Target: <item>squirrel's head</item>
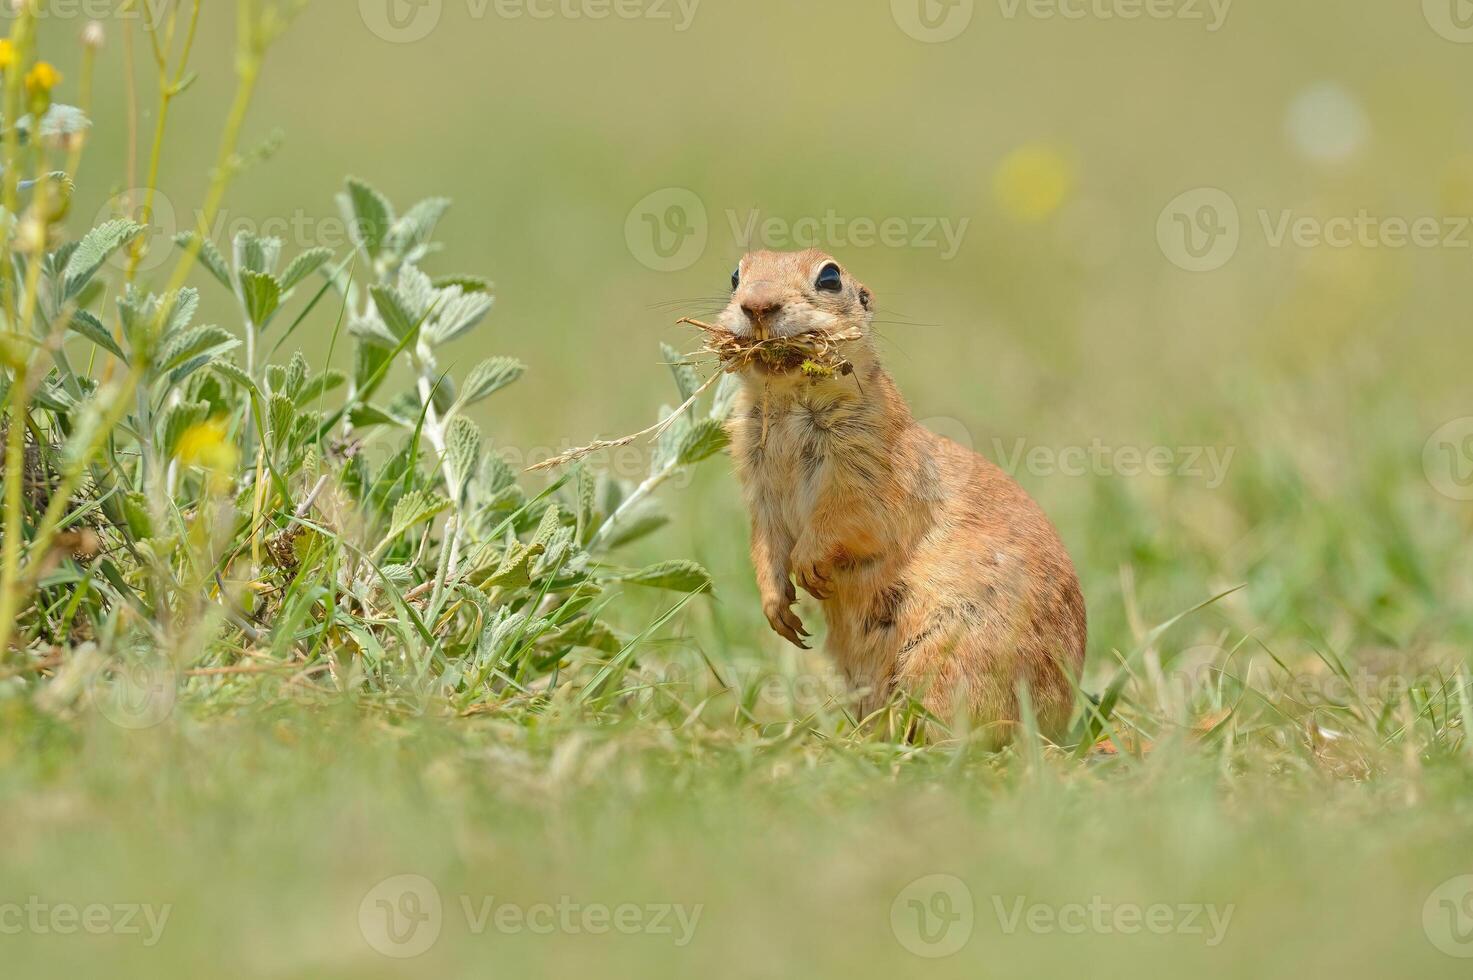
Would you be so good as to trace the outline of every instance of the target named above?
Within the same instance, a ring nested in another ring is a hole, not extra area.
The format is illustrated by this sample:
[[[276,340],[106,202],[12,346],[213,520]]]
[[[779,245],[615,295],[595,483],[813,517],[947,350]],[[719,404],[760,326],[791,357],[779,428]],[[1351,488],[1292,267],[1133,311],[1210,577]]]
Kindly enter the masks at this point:
[[[874,295],[828,254],[812,249],[799,252],[755,251],[744,256],[732,277],[732,300],[718,319],[719,325],[738,337],[762,340],[817,331],[852,333],[855,328],[866,331],[872,317]]]

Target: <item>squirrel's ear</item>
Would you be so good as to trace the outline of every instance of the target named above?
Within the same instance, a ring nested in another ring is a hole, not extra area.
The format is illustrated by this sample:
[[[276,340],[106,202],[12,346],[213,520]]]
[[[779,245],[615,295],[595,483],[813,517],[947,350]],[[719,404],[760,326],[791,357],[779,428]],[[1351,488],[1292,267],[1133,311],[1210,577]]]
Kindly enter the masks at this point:
[[[864,310],[869,310],[873,307],[874,296],[869,287],[859,286],[859,299]]]

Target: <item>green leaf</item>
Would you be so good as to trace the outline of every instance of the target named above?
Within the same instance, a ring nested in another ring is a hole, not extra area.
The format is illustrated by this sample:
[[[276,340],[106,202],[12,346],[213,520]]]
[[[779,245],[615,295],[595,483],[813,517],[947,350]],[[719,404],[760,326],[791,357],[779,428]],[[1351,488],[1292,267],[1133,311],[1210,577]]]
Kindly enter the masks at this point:
[[[651,474],[660,473],[676,463],[686,439],[693,429],[689,413],[683,413],[674,419],[662,433],[656,443],[651,461]],[[675,410],[669,406],[662,406],[659,417],[662,421],[670,418]]]
[[[395,505],[392,513],[388,540],[397,538],[416,526],[429,521],[452,505],[448,499],[421,489],[417,489],[404,494]]]
[[[139,492],[128,492],[123,495],[122,510],[128,529],[135,541],[154,537],[154,527],[147,497]]]
[[[578,508],[577,512],[577,540],[581,543],[587,543],[597,530],[597,480],[588,470],[584,462],[580,460],[575,469]]]
[[[440,277],[433,280],[433,286],[437,289],[446,289],[457,287],[466,293],[488,293],[492,291],[493,285],[490,281],[481,277],[459,274]]]
[[[544,552],[544,546],[540,544],[529,546],[517,542],[512,545],[495,571],[480,584],[484,586],[495,586],[512,589],[524,588],[531,583],[530,564]]]
[[[164,452],[167,458],[172,458],[176,453],[181,439],[185,432],[193,426],[203,422],[208,418],[210,410],[209,403],[183,401],[170,406],[164,412],[158,426]]]
[[[405,425],[404,421],[371,404],[362,404],[354,407],[349,413],[349,420],[354,428],[369,428],[380,425],[397,426]]]
[[[198,256],[200,263],[228,290],[234,291],[230,269],[224,257],[214,243],[205,238],[199,247]],[[200,237],[194,232],[186,232],[176,235],[174,241],[182,249],[189,250]]]
[[[398,346],[398,342],[381,318],[372,310],[365,316],[354,316],[349,320],[348,332],[362,342],[357,345],[361,352],[365,347],[379,352],[376,364],[380,365],[390,358],[392,351]],[[372,376],[372,371],[376,369],[376,365],[369,368],[367,374],[357,374],[360,384]]]
[[[386,349],[381,345],[366,339],[355,346],[353,377],[361,397],[368,397],[386,375],[384,367],[392,357],[392,348]],[[375,383],[374,378],[380,379]]]
[[[220,376],[225,378],[245,390],[259,394],[259,390],[254,381],[232,361],[224,360],[213,360],[209,365],[211,370]]]
[[[129,360],[110,332],[96,316],[84,310],[76,310],[68,326],[74,331],[110,353],[126,364]]]
[[[160,309],[167,306],[167,312],[164,318],[163,336],[166,337],[189,326],[197,312],[200,299],[198,290],[191,288],[183,288],[156,301]]]
[[[290,396],[283,393],[276,393],[271,395],[268,401],[268,414],[270,431],[274,445],[278,450],[287,446],[297,417],[296,406]]]
[[[178,332],[166,340],[156,359],[157,370],[161,373],[175,370],[195,358],[205,355],[213,356],[232,349],[239,345],[239,341],[227,331],[220,327],[207,325]]]
[[[692,561],[677,560],[666,562],[620,577],[619,580],[626,583],[684,593],[709,592],[713,586],[712,578],[705,568]]]
[[[330,249],[323,247],[302,252],[290,263],[280,278],[280,282],[283,292],[289,291],[332,259],[333,253]]]
[[[371,258],[376,258],[380,252],[394,222],[392,207],[384,196],[364,182],[350,178],[347,182],[347,193],[339,198],[354,243],[364,250]]]
[[[62,413],[69,412],[75,407],[76,403],[71,394],[58,384],[49,381],[41,384],[33,393],[32,397],[36,404],[51,411]]]
[[[281,283],[268,273],[246,270],[242,270],[240,275],[242,296],[250,322],[258,329],[264,329],[279,307],[283,290]]]
[[[346,376],[340,371],[329,369],[321,374],[313,376],[302,388],[296,397],[296,401],[299,406],[308,405],[318,400],[321,396],[342,386],[346,381]]]
[[[444,344],[464,334],[482,320],[494,305],[494,297],[486,293],[465,293],[459,286],[439,291],[435,297],[432,322],[425,327],[425,339],[432,345]]]
[[[414,253],[423,251],[429,245],[434,229],[452,202],[444,198],[431,198],[416,204],[393,224],[385,240],[385,248],[412,261],[418,257]]]
[[[482,435],[474,422],[462,416],[456,416],[451,422],[446,437],[446,464],[448,480],[453,498],[458,501],[462,499],[465,488],[478,469],[482,444]]]
[[[575,646],[590,648],[612,655],[619,653],[631,639],[600,620],[590,619],[568,631],[567,640]]]
[[[554,503],[547,507],[533,536],[532,541],[533,545],[541,545],[545,547],[552,541],[555,534],[563,525],[561,509]]]
[[[375,285],[370,288],[370,294],[384,326],[387,328],[395,344],[410,334],[420,323],[420,316],[414,313],[411,306],[404,296],[394,287],[382,285]]]
[[[71,255],[63,275],[62,291],[63,299],[69,300],[77,296],[113,253],[131,242],[147,230],[144,226],[127,219],[115,219],[103,223],[86,234]]]
[[[702,419],[696,423],[684,437],[678,449],[676,460],[679,465],[691,465],[709,458],[723,451],[731,443],[726,429],[722,423],[711,419]]]
[[[494,357],[477,364],[467,375],[456,408],[460,410],[480,402],[518,380],[525,372],[525,366],[519,361],[510,357]]]
[[[306,380],[309,370],[305,356],[298,350],[293,356],[288,365],[283,384],[280,390],[295,400],[299,395]]]
[[[729,418],[737,395],[740,389],[741,381],[737,374],[724,374],[717,386],[710,415],[711,419],[724,422]]]
[[[669,344],[661,343],[662,355],[672,371],[680,396],[680,403],[683,404],[693,397],[700,388],[700,381],[695,369],[684,356]]]
[[[394,285],[405,307],[412,315],[415,322],[420,322],[428,317],[441,298],[429,276],[409,262],[400,267],[398,276]]]
[[[487,493],[494,494],[516,485],[517,475],[508,463],[500,456],[494,453],[484,455],[477,484]]]
[[[237,403],[231,393],[227,393],[225,386],[220,377],[211,373],[206,373],[191,384],[189,400],[204,402],[209,406],[209,418],[223,418],[231,414]]]
[[[256,236],[249,232],[241,231],[234,240],[234,254],[236,267],[243,273],[250,272],[269,275],[273,274],[279,261],[282,243],[278,238]]]

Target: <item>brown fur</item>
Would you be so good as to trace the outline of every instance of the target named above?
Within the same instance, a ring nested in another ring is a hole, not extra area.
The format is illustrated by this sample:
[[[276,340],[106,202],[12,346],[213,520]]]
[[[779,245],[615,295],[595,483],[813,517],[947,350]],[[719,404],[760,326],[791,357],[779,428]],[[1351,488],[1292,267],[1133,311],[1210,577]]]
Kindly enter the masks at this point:
[[[919,426],[876,355],[871,330],[873,295],[845,272],[840,293],[819,291],[815,280],[833,258],[813,250],[799,253],[756,252],[742,259],[739,284],[719,325],[743,337],[787,336],[810,330],[864,326],[863,339],[844,344],[855,374],[825,379],[749,368],[730,424],[735,461],[751,516],[752,555],[766,615],[774,630],[801,647],[807,632],[793,610],[799,586],[821,600],[828,627],[828,649],[859,696],[864,714],[884,706],[897,690],[911,695],[945,723],[963,721],[984,728],[1004,744],[1020,714],[1017,691],[1025,685],[1043,732],[1056,740],[1067,728],[1085,650],[1086,612],[1074,567],[1053,526],[1020,486],[988,460]]]

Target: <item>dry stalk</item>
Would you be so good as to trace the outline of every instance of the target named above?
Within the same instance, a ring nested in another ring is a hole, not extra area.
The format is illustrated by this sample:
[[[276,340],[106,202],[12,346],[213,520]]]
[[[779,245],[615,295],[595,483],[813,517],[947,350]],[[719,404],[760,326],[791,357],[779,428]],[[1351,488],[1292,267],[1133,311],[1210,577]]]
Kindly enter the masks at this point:
[[[618,440],[597,442],[565,453],[528,468],[529,472],[544,471],[561,467],[603,450],[621,448],[647,436],[656,440],[725,374],[735,373],[755,367],[782,373],[798,371],[813,377],[850,376],[854,366],[840,353],[840,344],[859,339],[862,335],[858,327],[836,332],[817,330],[789,336],[758,339],[739,336],[723,328],[692,318],[685,318],[677,322],[696,327],[706,335],[705,344],[697,354],[708,354],[715,358],[720,367],[690,399],[657,425]]]

